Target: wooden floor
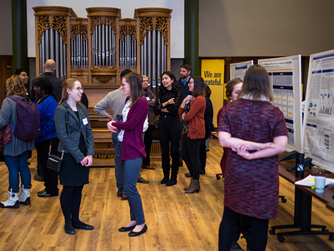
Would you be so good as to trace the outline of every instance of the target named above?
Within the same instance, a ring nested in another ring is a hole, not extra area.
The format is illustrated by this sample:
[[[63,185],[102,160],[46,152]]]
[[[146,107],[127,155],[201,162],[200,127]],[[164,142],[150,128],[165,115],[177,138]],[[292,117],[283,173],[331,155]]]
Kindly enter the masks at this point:
[[[78,230],[75,236],[66,235],[63,228],[64,222],[60,208],[59,197],[45,198],[39,198],[36,193],[43,189],[43,183],[32,180],[31,206],[22,206],[18,209],[0,209],[0,250],[50,250],[54,251],[63,250],[141,250],[218,250],[218,230],[223,211],[224,185],[223,180],[216,180],[215,174],[220,172],[219,162],[223,152],[217,141],[211,140],[207,163],[207,174],[201,176],[201,192],[196,194],[185,194],[183,188],[189,183],[189,178],[185,178],[186,167],[181,167],[177,185],[169,187],[159,184],[162,178],[161,161],[153,161],[152,164],[158,168],[154,170],[144,170],[141,175],[151,183],[147,184],[138,184],[138,188],[142,197],[148,231],[140,237],[129,238],[127,234],[118,232],[118,228],[128,223],[129,219],[129,209],[127,201],[121,201],[116,195],[114,168],[92,168],[90,174],[90,183],[84,187],[81,209],[81,220],[95,226],[93,231]],[[291,251],[296,250],[334,250],[334,242],[330,242],[327,236],[302,236],[286,237],[285,243],[279,243],[276,236],[269,235],[267,250]],[[288,199],[287,203],[279,202],[279,215],[277,219],[270,221],[270,225],[289,224],[293,222],[294,192],[294,186],[281,178],[280,192]],[[334,231],[334,212],[326,209],[323,203],[313,199],[313,213],[312,224],[326,224],[330,230]],[[5,200],[7,195],[8,181],[8,172],[6,166],[1,161],[0,170],[0,201]],[[36,159],[35,153],[30,165],[32,177],[36,174]],[[242,248],[246,249],[245,239],[238,240]]]

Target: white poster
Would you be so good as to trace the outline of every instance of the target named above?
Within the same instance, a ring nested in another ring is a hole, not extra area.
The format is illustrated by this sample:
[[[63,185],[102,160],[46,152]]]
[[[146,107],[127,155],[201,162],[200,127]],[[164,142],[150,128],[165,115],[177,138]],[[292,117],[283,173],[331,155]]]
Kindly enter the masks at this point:
[[[305,130],[305,150],[306,156],[311,157],[314,163],[333,172],[334,168],[334,113],[333,115],[334,106],[334,50],[311,55],[308,76],[307,91],[305,113],[305,120],[304,124]]]
[[[296,56],[259,60],[259,64],[263,66],[268,72],[273,89],[274,96],[273,105],[279,107],[283,114],[285,119],[289,136],[287,150],[294,150],[301,152],[302,139],[301,102],[301,55]]]
[[[230,80],[237,78],[241,79],[242,81],[244,78],[244,76],[248,68],[252,65],[253,65],[253,60],[249,61],[241,62],[238,63],[230,64]]]

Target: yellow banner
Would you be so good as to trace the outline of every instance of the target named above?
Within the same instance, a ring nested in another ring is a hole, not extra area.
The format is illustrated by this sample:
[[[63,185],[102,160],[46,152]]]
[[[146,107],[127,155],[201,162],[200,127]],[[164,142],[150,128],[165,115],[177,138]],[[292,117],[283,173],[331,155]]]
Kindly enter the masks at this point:
[[[205,82],[210,88],[212,92],[210,99],[211,99],[213,106],[214,113],[213,122],[214,126],[217,127],[217,114],[221,107],[223,107],[224,101],[224,67],[225,61],[221,59],[205,59],[201,60],[201,70],[202,68],[201,75]]]

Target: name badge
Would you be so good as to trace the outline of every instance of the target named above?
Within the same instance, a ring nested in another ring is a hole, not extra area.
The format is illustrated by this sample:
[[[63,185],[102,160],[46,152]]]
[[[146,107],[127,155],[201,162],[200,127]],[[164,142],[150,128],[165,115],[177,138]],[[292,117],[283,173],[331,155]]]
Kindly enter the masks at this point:
[[[85,118],[83,120],[82,118],[83,125],[87,125],[88,124],[88,120],[89,119]]]
[[[146,97],[147,101],[150,101],[150,98],[148,97]]]

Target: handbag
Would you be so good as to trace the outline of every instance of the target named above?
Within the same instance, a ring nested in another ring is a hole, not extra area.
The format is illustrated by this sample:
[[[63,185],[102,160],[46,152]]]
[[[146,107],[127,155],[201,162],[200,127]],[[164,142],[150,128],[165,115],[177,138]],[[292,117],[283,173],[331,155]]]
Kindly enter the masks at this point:
[[[48,168],[57,172],[60,172],[62,164],[63,157],[64,153],[64,151],[62,151],[62,153],[61,157],[56,156],[58,155],[51,154],[51,144],[50,146],[48,155],[47,166]]]
[[[61,170],[64,153],[64,148],[62,151],[61,157],[57,156],[58,155],[51,154],[52,146],[53,133],[55,125],[56,124],[54,124],[52,132],[52,135],[49,147],[49,150],[47,162],[47,168],[48,168],[59,173]]]

